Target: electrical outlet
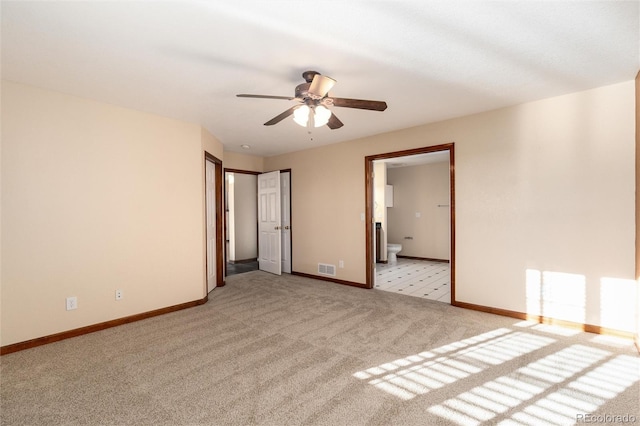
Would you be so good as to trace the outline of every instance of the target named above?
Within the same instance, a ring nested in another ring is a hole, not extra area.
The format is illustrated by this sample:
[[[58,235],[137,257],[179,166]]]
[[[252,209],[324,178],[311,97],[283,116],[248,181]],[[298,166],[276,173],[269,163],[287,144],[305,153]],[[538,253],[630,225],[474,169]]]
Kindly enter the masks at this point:
[[[77,309],[78,305],[77,301],[77,297],[73,296],[74,297],[67,297],[66,300],[66,310],[68,311]]]
[[[339,268],[344,268],[344,262],[343,260],[339,260]]]
[[[118,290],[115,291],[115,299],[116,301],[124,299],[123,298],[123,290],[118,289]]]

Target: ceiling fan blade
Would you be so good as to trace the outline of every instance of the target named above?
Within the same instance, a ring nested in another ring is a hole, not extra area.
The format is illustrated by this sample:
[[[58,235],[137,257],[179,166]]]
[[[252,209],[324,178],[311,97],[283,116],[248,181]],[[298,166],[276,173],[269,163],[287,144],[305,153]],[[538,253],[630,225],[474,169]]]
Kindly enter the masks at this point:
[[[294,97],[282,96],[260,95],[248,94],[238,94],[235,96],[240,97],[251,98],[272,99],[292,100],[295,99]]]
[[[360,109],[379,111],[383,111],[386,110],[387,106],[386,102],[381,101],[365,100],[358,99],[338,98],[332,98],[334,106],[339,107],[355,108]]]
[[[285,111],[272,119],[263,124],[267,126],[273,125],[278,123],[287,117],[292,115],[294,111],[298,106],[294,106]]]
[[[309,94],[320,99],[327,95],[330,89],[335,85],[336,82],[337,81],[329,77],[319,74],[315,74],[308,90]]]
[[[331,129],[337,129],[343,126],[343,123],[338,119],[336,115],[332,113],[328,121],[327,126]]]

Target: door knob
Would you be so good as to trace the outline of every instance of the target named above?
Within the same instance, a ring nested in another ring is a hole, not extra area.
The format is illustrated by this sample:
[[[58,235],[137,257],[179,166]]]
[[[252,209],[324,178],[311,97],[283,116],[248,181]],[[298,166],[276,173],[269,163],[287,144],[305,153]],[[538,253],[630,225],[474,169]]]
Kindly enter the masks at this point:
[[[287,230],[291,228],[289,226],[285,226],[284,229]]]

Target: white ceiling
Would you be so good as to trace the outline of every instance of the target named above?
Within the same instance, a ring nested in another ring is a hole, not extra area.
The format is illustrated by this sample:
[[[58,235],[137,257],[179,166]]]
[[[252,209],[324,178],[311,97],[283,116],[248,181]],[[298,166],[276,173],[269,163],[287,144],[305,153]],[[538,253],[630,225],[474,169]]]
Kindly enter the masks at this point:
[[[640,14],[638,1],[363,1],[305,0],[130,1],[1,1],[2,78],[201,124],[222,141],[226,150],[268,156],[361,137],[633,79],[640,68]],[[331,92],[333,96],[387,101],[388,110],[379,112],[334,107],[334,113],[346,124],[336,131],[323,127],[309,133],[288,119],[270,128],[262,124],[293,105],[292,101],[237,98],[238,93],[292,96],[304,70],[314,70],[338,80]],[[243,152],[241,144],[251,145],[251,149]]]

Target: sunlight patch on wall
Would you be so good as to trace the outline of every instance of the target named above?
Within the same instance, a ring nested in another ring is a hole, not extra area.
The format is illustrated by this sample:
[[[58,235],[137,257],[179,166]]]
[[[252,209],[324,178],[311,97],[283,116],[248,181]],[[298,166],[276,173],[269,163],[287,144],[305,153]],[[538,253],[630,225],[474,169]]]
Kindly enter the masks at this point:
[[[618,330],[636,332],[636,326],[638,323],[638,284],[635,280],[627,279],[605,278],[601,278],[600,289],[600,322],[601,326]]]
[[[527,268],[525,272],[526,282],[526,298],[527,314],[575,322],[584,324],[586,316],[586,279],[585,275],[548,271],[540,271]]]
[[[363,380],[383,391],[402,399],[407,400],[445,386],[497,365],[534,351],[555,342],[553,338],[502,328],[437,348],[431,351],[421,353],[354,373],[354,377]]]
[[[526,282],[526,313],[530,315],[535,315],[539,316],[542,315],[542,302],[541,298],[542,290],[542,275],[540,271],[531,269],[527,269],[525,272]]]

